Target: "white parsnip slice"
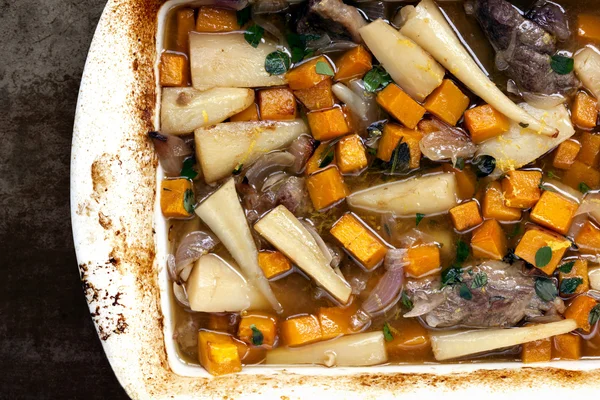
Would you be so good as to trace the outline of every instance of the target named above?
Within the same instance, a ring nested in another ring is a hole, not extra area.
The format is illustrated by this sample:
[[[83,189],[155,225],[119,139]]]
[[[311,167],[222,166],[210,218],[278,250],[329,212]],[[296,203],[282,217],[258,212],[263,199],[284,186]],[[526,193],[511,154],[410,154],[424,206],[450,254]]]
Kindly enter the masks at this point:
[[[258,264],[258,252],[235,188],[234,182],[231,178],[196,208],[195,212],[220,240],[240,267],[246,279],[261,292],[277,313],[281,312],[282,308],[275,296],[267,280]]]
[[[442,173],[441,174],[429,175],[411,179],[383,184],[353,193],[345,199],[351,208],[381,213],[391,212],[397,216],[413,216],[417,213],[422,213],[426,215],[434,215],[446,212],[457,204],[456,194],[457,190],[457,182],[453,173]]]
[[[379,19],[359,29],[362,38],[369,49],[380,62],[391,77],[405,92],[417,101],[422,101],[436,88],[441,84],[446,71],[432,57],[413,41],[384,21]]]
[[[247,167],[255,161],[262,155],[271,151],[287,147],[299,136],[308,132],[308,128],[303,120],[299,119],[290,121],[230,122],[197,129],[195,133],[196,155],[202,168],[203,175],[208,184],[230,176],[238,164],[242,164]]]
[[[494,350],[518,345],[567,333],[577,329],[577,324],[575,320],[569,319],[560,321],[517,328],[497,329],[473,330],[458,332],[442,332],[435,331],[431,333],[432,350],[437,361],[441,361]]]
[[[574,70],[576,74],[586,88],[591,91],[596,98],[600,98],[600,54],[592,48],[586,47],[574,55]]]
[[[265,69],[265,60],[267,55],[276,50],[276,44],[263,40],[255,49],[245,40],[243,32],[221,33],[201,33],[191,32],[190,37],[190,56],[192,83],[195,88],[202,90],[218,87],[258,87],[282,85],[286,83],[284,75],[270,75]]]
[[[532,131],[553,137],[558,133],[555,128],[545,125],[512,102],[481,70],[465,49],[433,0],[423,0],[416,6],[406,6],[402,8],[401,13],[403,23],[400,32],[414,41],[430,54],[472,91],[497,110],[509,118],[517,122],[528,126]]]
[[[385,347],[384,334],[380,331],[373,332],[354,334],[331,340],[316,343],[296,348],[287,348],[281,347],[267,352],[266,360],[266,364],[292,365],[297,364],[311,364],[324,365],[329,367],[338,366],[367,366],[381,364],[387,362],[387,355]]]
[[[591,289],[600,291],[600,267],[593,267],[595,268],[590,268],[588,271],[589,282],[590,286]]]
[[[253,226],[261,235],[275,247],[289,258],[301,269],[339,301],[344,304],[348,303],[351,293],[351,287],[343,278],[337,275],[311,234],[293,214],[282,205],[278,205]]]
[[[249,107],[254,101],[254,90],[242,88],[216,88],[205,91],[200,91],[190,87],[181,88],[177,87],[167,87],[162,89],[161,110],[161,132],[168,134],[189,134],[198,128],[212,125],[219,123]]]

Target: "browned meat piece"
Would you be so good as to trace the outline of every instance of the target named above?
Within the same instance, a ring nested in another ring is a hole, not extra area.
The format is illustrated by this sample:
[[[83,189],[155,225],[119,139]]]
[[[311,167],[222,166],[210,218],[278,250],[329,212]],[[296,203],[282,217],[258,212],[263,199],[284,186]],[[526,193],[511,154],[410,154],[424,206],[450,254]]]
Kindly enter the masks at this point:
[[[521,273],[521,267],[517,264],[511,265],[503,262],[495,261],[487,261],[473,268],[470,273],[462,272],[463,283],[470,289],[472,299],[467,299],[460,296],[460,283],[440,289],[441,282],[439,277],[408,281],[405,286],[407,293],[412,299],[415,308],[404,317],[422,316],[425,322],[432,327],[472,327],[476,328],[499,327],[510,327],[515,325],[524,318],[531,318],[538,317],[555,308],[554,303],[542,301],[536,294],[534,286],[535,279]],[[487,284],[481,288],[472,288],[473,279],[479,273],[485,273],[487,277]]]
[[[560,41],[565,41],[569,38],[570,34],[567,17],[562,7],[552,2],[540,1],[527,15],[527,17],[536,24],[548,32],[552,34]]]
[[[345,4],[340,0],[310,0],[308,6],[306,14],[299,19],[297,26],[297,32],[300,34],[314,33],[321,34],[327,33],[331,39],[338,40],[351,40],[357,43],[361,43],[361,38],[358,30],[368,23],[356,8]]]

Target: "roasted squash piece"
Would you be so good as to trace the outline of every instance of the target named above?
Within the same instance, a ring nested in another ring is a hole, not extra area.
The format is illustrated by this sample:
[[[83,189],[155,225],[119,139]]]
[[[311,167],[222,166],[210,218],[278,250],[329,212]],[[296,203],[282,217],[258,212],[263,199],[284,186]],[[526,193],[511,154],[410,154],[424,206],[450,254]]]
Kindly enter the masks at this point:
[[[582,346],[582,341],[581,336],[570,333],[554,336],[552,339],[553,345],[552,354],[552,358],[558,360],[577,360],[581,358]]]
[[[395,84],[391,83],[379,92],[376,99],[379,105],[404,125],[410,129],[414,129],[422,118],[426,110]]]
[[[596,41],[600,40],[600,16],[588,14],[578,14],[577,32],[579,37],[590,40],[594,40]]]
[[[482,208],[483,217],[489,219],[493,219],[504,222],[511,222],[520,220],[522,211],[518,208],[510,207],[506,206],[500,182],[494,181],[489,184],[483,197]]]
[[[236,324],[236,314],[226,313],[210,313],[208,321],[208,329],[214,331],[228,332],[231,333]]]
[[[560,169],[569,169],[575,160],[581,148],[581,144],[571,138],[561,143],[557,148],[554,155],[553,164],[554,167]]]
[[[493,219],[484,221],[484,223],[473,231],[471,242],[471,247],[473,252],[473,256],[479,258],[486,258],[498,260],[502,260],[507,251],[507,242],[506,235],[499,223]]]
[[[511,207],[516,207],[524,209],[532,207],[539,199],[541,195],[541,190],[539,187],[542,176],[541,172],[537,171],[512,170],[507,172],[505,177],[502,181],[502,188],[506,206]]]
[[[522,362],[525,363],[546,362],[551,361],[552,357],[552,338],[547,338],[531,342],[524,343],[522,346],[521,357]]]
[[[292,120],[296,118],[297,105],[296,100],[290,89],[284,87],[259,90],[257,94],[260,111],[260,116],[262,120]]]
[[[336,62],[337,70],[334,77],[335,81],[348,81],[354,78],[362,78],[368,71],[372,69],[372,55],[361,45],[360,45],[348,51]]]
[[[241,112],[230,117],[230,122],[255,121],[259,120],[258,108],[257,104],[254,103]]]
[[[534,228],[527,230],[519,242],[515,250],[515,255],[528,262],[541,270],[548,275],[552,275],[562,258],[567,249],[571,246],[571,242],[563,237],[542,229]],[[541,248],[548,246],[552,251],[552,256],[549,262],[543,266],[538,266],[536,262],[536,254]]]
[[[598,108],[597,100],[583,91],[579,91],[576,96],[571,111],[572,123],[582,129],[593,129],[596,125],[598,114]]]
[[[582,183],[583,183],[592,189],[597,189],[600,185],[600,172],[596,169],[576,159],[569,168],[565,172],[563,176],[562,182],[575,189],[580,189]]]
[[[578,328],[582,329],[584,332],[589,333],[591,330],[590,318],[589,318],[591,310],[598,304],[595,299],[587,295],[580,295],[573,299],[563,314],[566,319],[573,319],[577,322]]]
[[[381,263],[388,249],[381,239],[372,232],[357,216],[352,213],[347,213],[340,218],[329,231],[351,255],[361,264],[367,269],[372,269]]]
[[[377,153],[377,158],[387,162],[389,162],[393,153],[393,152],[401,141],[407,144],[410,153],[409,168],[413,169],[420,167],[421,151],[419,146],[419,142],[423,136],[419,130],[409,129],[396,124],[388,123],[384,125],[383,134],[379,142]]]
[[[581,162],[592,167],[596,167],[600,159],[600,135],[589,132],[583,132],[579,139],[581,145],[581,149],[578,154],[576,159]]]
[[[176,179],[163,179],[161,186],[161,191],[160,202],[162,212],[165,218],[188,218],[192,216],[194,211],[194,195],[192,181],[185,178],[178,178]]]
[[[458,188],[457,193],[460,200],[465,200],[473,198],[476,190],[477,178],[468,165],[462,170],[455,168],[449,163],[442,164],[443,172],[451,172],[455,175],[457,183]]]
[[[263,250],[258,253],[258,262],[266,278],[270,279],[277,276],[289,271],[292,269],[292,265],[289,259],[285,255],[278,251]]]
[[[437,244],[427,244],[408,248],[406,257],[408,263],[405,267],[405,272],[407,276],[414,277],[419,277],[431,274],[441,270],[440,251]]]
[[[589,221],[586,221],[582,228],[580,229],[575,238],[575,243],[579,248],[582,253],[592,254],[596,254],[600,252],[600,229],[593,224]]]
[[[198,15],[196,23],[196,31],[201,32],[228,32],[241,29],[239,25],[238,25],[236,12],[233,10],[208,6],[201,6],[198,11]]]
[[[335,107],[328,110],[318,111],[314,111],[307,114],[309,126],[313,137],[320,141],[325,141],[333,139],[346,134],[350,131],[343,112],[341,108]]]
[[[294,94],[303,105],[310,111],[315,111],[324,109],[328,109],[334,106],[335,103],[333,93],[331,88],[332,86],[331,79],[324,80],[316,85],[311,87],[294,91]]]
[[[198,334],[198,352],[200,364],[212,375],[222,375],[241,371],[241,360],[236,343],[232,336],[224,333],[201,330]]]
[[[508,119],[488,104],[487,104],[467,110],[464,115],[465,124],[471,136],[472,141],[477,144],[506,132],[510,128],[510,123]]]
[[[469,201],[461,204],[449,210],[450,217],[457,231],[464,231],[472,228],[482,223],[483,220],[481,216],[478,203],[475,201]]]
[[[321,56],[305,62],[287,72],[286,77],[289,87],[293,90],[307,89],[316,85],[323,81],[330,80],[332,79],[327,75],[317,73],[316,66],[318,62],[323,62],[330,65],[326,57]]]
[[[354,333],[351,327],[351,319],[358,309],[358,304],[355,302],[346,307],[321,307],[318,312],[317,316],[321,327],[322,339],[325,340],[348,334]]]
[[[530,215],[531,220],[542,226],[552,229],[564,235],[568,232],[573,218],[578,206],[578,204],[562,195],[551,191],[544,191],[539,200],[534,207]]]
[[[195,26],[195,19],[194,10],[191,8],[182,8],[177,11],[176,16],[177,33],[176,40],[176,51],[187,54],[189,53],[189,33],[194,30]]]
[[[337,142],[336,147],[337,164],[339,169],[342,174],[346,174],[359,171],[366,167],[368,162],[367,160],[365,148],[359,135],[353,134],[354,135],[345,136]]]
[[[565,279],[580,278],[583,282],[577,286],[573,292],[569,293],[562,293],[562,295],[580,294],[588,291],[589,289],[588,260],[580,258],[574,261],[573,267],[569,273],[565,273],[561,271],[559,274],[559,283],[562,284]],[[563,287],[560,284],[559,287]]]
[[[444,79],[441,85],[434,90],[427,98],[424,104],[425,109],[445,122],[454,126],[462,116],[469,104],[469,98],[457,87],[455,83],[448,79]]]
[[[320,323],[317,317],[313,315],[303,315],[301,316],[291,317],[281,323],[280,333],[283,344],[291,347],[303,345],[315,342],[323,339]]]
[[[327,208],[348,196],[349,192],[337,167],[333,166],[317,172],[309,176],[306,183],[311,200],[315,209],[319,211]]]
[[[327,143],[321,143],[317,148],[309,159],[305,167],[305,174],[310,175],[317,171],[321,168],[320,166],[324,161],[326,157],[331,157],[331,161],[330,164],[324,165],[323,168],[324,168],[330,165],[335,165],[336,161],[334,147]]]
[[[160,81],[160,85],[164,87],[175,87],[188,86],[189,78],[189,64],[187,56],[184,54],[168,52],[164,52],[161,56],[161,60],[159,68]]]
[[[253,311],[241,316],[237,334],[238,338],[249,345],[258,346],[262,346],[269,348],[275,344],[277,331],[277,318],[269,313]]]

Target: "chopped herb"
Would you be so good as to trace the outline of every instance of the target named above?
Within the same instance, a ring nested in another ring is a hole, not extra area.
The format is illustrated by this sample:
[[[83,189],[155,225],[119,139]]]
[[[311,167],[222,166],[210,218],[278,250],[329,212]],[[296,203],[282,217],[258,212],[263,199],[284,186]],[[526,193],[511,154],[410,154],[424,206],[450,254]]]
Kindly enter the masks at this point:
[[[334,157],[334,151],[333,147],[330,147],[329,149],[321,159],[320,163],[319,164],[319,168],[323,168],[330,164],[332,161]]]
[[[516,224],[512,232],[507,236],[510,238],[512,238],[517,236],[522,232],[522,228],[521,224]]]
[[[476,289],[481,288],[487,285],[488,281],[488,279],[487,274],[483,272],[478,272],[480,273],[475,274],[471,284],[471,289]]]
[[[404,308],[409,310],[410,311],[414,307],[413,303],[404,290],[401,295],[401,303]]]
[[[514,249],[509,248],[507,251],[507,254],[504,256],[502,261],[507,263],[511,264],[515,261],[516,261],[518,257],[514,254]]]
[[[377,153],[377,149],[369,147],[368,149],[367,147],[367,151],[370,155],[374,155],[374,157]]]
[[[383,225],[385,231],[387,235],[391,237],[391,230],[388,224],[387,223]]]
[[[528,128],[529,124],[520,122],[519,125],[523,128]]]
[[[256,346],[258,346],[262,345],[264,340],[264,336],[262,332],[253,324],[251,324],[250,327],[252,331],[252,344]]]
[[[469,246],[463,241],[458,239],[457,246],[456,262],[461,263],[463,262],[468,258],[469,254]]]
[[[564,264],[559,267],[558,268],[559,271],[563,273],[567,274],[571,272],[575,262],[573,261],[572,261]]]
[[[242,163],[238,163],[232,172],[233,175],[239,175],[241,173],[243,166],[243,164]]]
[[[585,194],[591,190],[591,189],[585,182],[581,182],[580,184],[579,182],[579,191],[584,194]]]
[[[545,301],[549,302],[554,300],[558,295],[558,291],[554,280],[547,278],[540,277],[536,279],[535,286],[535,291],[539,298]]]
[[[193,214],[194,210],[194,203],[195,201],[194,194],[193,190],[189,189],[187,189],[184,193],[184,197],[183,202],[184,208],[188,214]]]
[[[464,283],[462,283],[459,287],[459,293],[460,297],[465,299],[467,300],[471,300],[473,296],[467,285]]]
[[[196,163],[195,157],[190,157],[184,160],[180,176],[193,180],[198,174],[194,168],[193,168]]]
[[[552,179],[556,179],[560,180],[560,179],[553,171],[549,170],[547,173],[547,176]]]
[[[452,265],[452,266],[442,271],[441,278],[442,283],[442,287],[447,286],[454,285],[454,284],[462,282],[463,278],[462,277],[462,268],[458,265]]]
[[[264,30],[261,26],[254,24],[247,29],[244,35],[245,40],[253,47],[256,48],[260,42],[264,34]]]
[[[405,142],[400,142],[392,154],[391,160],[391,164],[390,173],[393,174],[396,172],[400,172],[404,171],[409,168],[410,156],[410,150],[408,144]]]
[[[303,60],[303,59],[311,56],[314,52],[306,48],[308,42],[319,39],[321,37],[319,35],[311,34],[288,34],[287,37],[287,41],[291,48],[291,53],[292,55],[291,60],[294,64]]]
[[[564,294],[572,294],[576,292],[577,287],[583,283],[583,279],[579,277],[576,277],[572,278],[566,278],[561,281],[560,288],[560,292]]]
[[[297,47],[293,47],[291,50],[291,61],[294,63],[296,63],[302,60],[305,56],[305,50],[301,48]]]
[[[282,51],[278,50],[267,55],[265,62],[265,71],[271,75],[282,75],[290,68],[291,62],[289,55]]]
[[[542,190],[545,191],[558,193],[558,191],[554,188],[550,186],[546,186],[546,184],[545,183],[541,183],[537,186]]]
[[[237,11],[236,12],[237,22],[240,27],[244,26],[251,18],[251,7],[249,6]]]
[[[541,268],[549,264],[550,261],[552,257],[552,249],[548,246],[544,246],[537,250],[536,254],[535,255],[535,260],[536,266],[537,268]]]
[[[334,72],[329,64],[329,63],[322,61],[318,61],[315,66],[316,73],[321,75],[334,76]]]
[[[496,165],[496,161],[494,157],[489,155],[476,156],[478,157],[473,158],[472,163],[476,176],[481,178],[490,175],[494,170]]]
[[[454,163],[454,168],[456,168],[462,171],[463,170],[465,166],[465,162],[464,158],[460,157],[459,156],[456,160],[455,165]]]
[[[573,71],[574,66],[574,62],[573,58],[567,57],[560,55],[553,55],[551,59],[550,65],[553,71],[560,75],[564,75],[568,74]]]
[[[591,325],[595,325],[600,319],[600,304],[595,305],[590,312],[588,319],[590,324]]]
[[[386,342],[394,341],[393,340],[394,338],[392,334],[388,323],[386,322],[383,327],[384,338]]]
[[[425,214],[420,213],[416,213],[416,226],[418,226],[421,221],[425,216]]]
[[[369,71],[363,78],[365,89],[369,92],[374,92],[381,88],[387,87],[386,86],[393,81],[392,80],[388,73],[380,66],[376,66]]]

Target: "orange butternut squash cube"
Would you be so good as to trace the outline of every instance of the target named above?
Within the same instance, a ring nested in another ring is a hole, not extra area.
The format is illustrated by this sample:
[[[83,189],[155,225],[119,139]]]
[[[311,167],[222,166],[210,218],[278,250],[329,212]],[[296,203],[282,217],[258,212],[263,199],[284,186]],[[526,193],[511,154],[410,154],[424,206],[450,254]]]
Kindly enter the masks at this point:
[[[579,37],[590,40],[600,40],[600,16],[588,14],[578,14],[577,32]]]
[[[422,138],[422,135],[420,131],[406,128],[396,124],[386,123],[383,129],[383,133],[378,145],[377,156],[378,158],[384,161],[389,162],[394,151],[400,142],[407,143],[410,153],[409,168],[414,169],[420,166],[421,153],[419,143]]]
[[[551,338],[543,339],[531,342],[524,343],[522,346],[521,357],[522,362],[525,363],[546,362],[551,361],[552,357],[552,342]]]
[[[335,165],[336,162],[334,148],[330,144],[326,143],[321,143],[317,148],[309,159],[305,167],[305,174],[309,175],[319,170],[320,168],[319,166],[323,161],[329,154],[329,157],[333,156],[331,163],[327,165]],[[325,168],[326,166],[322,167]]]
[[[324,80],[316,85],[305,89],[295,90],[294,94],[303,105],[310,111],[314,111],[331,108],[335,103],[333,93],[331,88],[332,86],[331,79]]]
[[[321,327],[322,339],[325,340],[348,334],[354,333],[351,328],[351,319],[358,309],[358,304],[355,302],[345,308],[339,307],[321,307],[318,312],[317,316]]]
[[[184,8],[178,10],[176,14],[176,24],[177,28],[176,43],[175,49],[179,52],[187,54],[189,53],[189,33],[195,29],[195,19],[194,10],[190,8]]]
[[[242,316],[241,317],[238,329],[238,338],[249,345],[271,347],[275,344],[277,329],[277,320],[275,316],[267,313],[254,311]],[[261,333],[263,338],[262,343],[255,342],[254,334],[258,331]]]
[[[258,263],[267,279],[270,279],[277,276],[289,271],[292,269],[292,265],[289,259],[285,255],[278,251],[261,250],[258,254]]]
[[[429,335],[427,331],[416,319],[412,318],[408,319],[400,318],[400,320],[388,322],[388,326],[393,338],[391,341],[385,343],[386,350],[389,356],[394,357],[395,360],[408,361],[415,361],[421,359],[431,353],[431,345]]]
[[[188,218],[193,215],[194,209],[194,194],[191,180],[184,178],[178,178],[176,179],[163,179],[161,186],[161,192],[160,201],[162,213],[165,218]]]
[[[189,63],[186,55],[178,53],[164,52],[161,56],[161,60],[159,68],[160,81],[160,85],[164,87],[174,87],[187,86],[189,79]]]
[[[578,285],[573,293],[567,293],[567,295],[572,294],[580,294],[589,291],[588,261],[585,259],[577,259],[574,263],[573,267],[569,273],[559,272],[559,283],[562,284],[563,280],[573,278],[580,278],[582,281],[582,283]]]
[[[522,212],[520,208],[515,208],[506,206],[500,182],[494,181],[489,184],[483,197],[482,208],[483,217],[487,219],[493,219],[505,222],[511,222],[520,220]]]
[[[581,149],[578,154],[576,159],[581,162],[585,164],[593,167],[597,166],[600,159],[600,135],[589,132],[583,132],[579,139],[581,145]]]
[[[568,232],[575,213],[579,205],[578,204],[562,195],[552,191],[544,191],[539,200],[534,207],[530,215],[531,220],[542,226],[552,229],[564,235]]]
[[[230,331],[234,330],[237,323],[237,315],[228,313],[210,313],[208,321],[208,329],[215,331],[219,331],[233,333]]]
[[[357,216],[351,213],[346,213],[331,228],[330,232],[351,255],[361,264],[367,269],[372,269],[381,263],[388,249],[384,242],[369,229],[366,226]]]
[[[598,304],[596,300],[590,296],[584,295],[580,295],[573,299],[570,303],[563,314],[566,319],[572,319],[576,321],[579,329],[580,327],[584,332],[589,333],[592,327],[589,320],[589,316],[592,309]]]
[[[506,235],[499,223],[493,219],[489,219],[473,231],[471,242],[471,246],[474,257],[481,258],[487,258],[497,260],[502,260],[506,254],[507,250],[507,242]]]
[[[565,172],[563,176],[562,182],[575,189],[579,189],[581,183],[584,183],[593,190],[600,186],[600,172],[596,169],[576,159],[569,168]]]
[[[563,237],[548,231],[536,228],[531,228],[525,232],[515,250],[515,255],[535,266],[548,275],[552,275],[562,258],[567,249],[571,246],[571,242]],[[552,256],[550,261],[544,266],[538,266],[535,259],[538,250],[546,246],[550,247],[552,251]]]
[[[541,191],[539,187],[543,173],[536,171],[512,170],[507,172],[505,177],[502,181],[502,187],[505,205],[509,207],[515,207],[525,209],[532,207],[539,199],[541,195]]]
[[[593,224],[588,220],[578,232],[575,238],[575,243],[579,248],[580,252],[590,254],[595,254],[600,253],[600,229]]]
[[[254,121],[259,121],[258,107],[256,103],[254,103],[244,110],[230,117],[231,122]]]
[[[313,315],[303,315],[301,316],[291,317],[282,322],[280,332],[281,338],[284,344],[291,347],[304,345],[318,341],[323,339],[321,328],[318,318]]]
[[[337,69],[334,78],[337,81],[348,81],[354,78],[362,78],[368,71],[372,69],[372,55],[361,45],[360,45],[344,53],[336,63]]]
[[[319,211],[325,209],[334,204],[344,199],[349,194],[349,190],[345,184],[341,175],[337,167],[333,166],[316,172],[308,177],[306,184],[314,208]]]
[[[432,114],[449,124],[455,126],[469,105],[469,98],[457,87],[455,83],[448,79],[444,79],[441,85],[432,92],[427,98],[424,104],[425,109]]]
[[[323,62],[330,65],[326,57],[321,56],[305,62],[290,70],[286,74],[286,79],[290,88],[295,91],[295,90],[306,89],[314,86],[326,80],[331,80],[330,76],[317,73],[316,68],[317,61]]]
[[[552,358],[558,360],[577,360],[581,358],[582,345],[582,341],[581,336],[574,334],[568,333],[559,335],[552,337],[553,341]]]
[[[482,218],[480,212],[478,203],[475,201],[468,201],[452,208],[449,211],[450,216],[456,230],[459,231],[464,231],[474,227],[482,223]]]
[[[465,124],[471,136],[472,141],[477,144],[489,139],[497,136],[505,132],[509,129],[510,123],[508,119],[488,104],[487,104],[467,110],[464,115]]]
[[[583,91],[579,91],[576,96],[571,111],[571,116],[573,124],[574,124],[580,128],[587,129],[593,129],[596,125],[598,115],[597,100]]]
[[[201,330],[198,334],[198,352],[200,364],[212,375],[222,375],[241,371],[241,360],[237,345],[232,336],[224,333]]]
[[[395,84],[391,83],[379,92],[376,99],[379,105],[395,118],[408,128],[414,129],[422,118],[426,110],[418,103],[414,100]]]
[[[350,129],[347,123],[342,109],[338,107],[335,107],[328,110],[318,111],[314,111],[307,114],[309,126],[313,137],[320,141],[327,141],[349,133]]]
[[[295,119],[297,109],[296,100],[291,90],[285,87],[281,87],[279,88],[271,88],[258,91],[258,100],[261,120],[288,120]]]
[[[406,257],[408,263],[405,267],[405,272],[407,276],[414,277],[421,277],[441,270],[440,253],[438,245],[434,244],[427,244],[408,248]]]
[[[460,200],[465,200],[473,198],[475,194],[476,189],[477,179],[475,175],[471,170],[470,166],[467,166],[462,170],[455,168],[450,163],[446,163],[441,165],[444,172],[451,172],[455,175],[457,182],[458,189],[457,193]]]
[[[196,23],[196,31],[201,32],[228,32],[241,29],[237,21],[237,16],[235,10],[220,8],[209,6],[201,6],[198,11],[198,15]]]
[[[336,145],[337,165],[342,174],[347,174],[361,170],[366,167],[368,162],[367,160],[365,148],[359,135],[354,134],[341,138]]]
[[[554,155],[553,164],[554,167],[560,169],[569,169],[575,160],[581,148],[581,144],[571,138],[561,143],[557,148]]]

